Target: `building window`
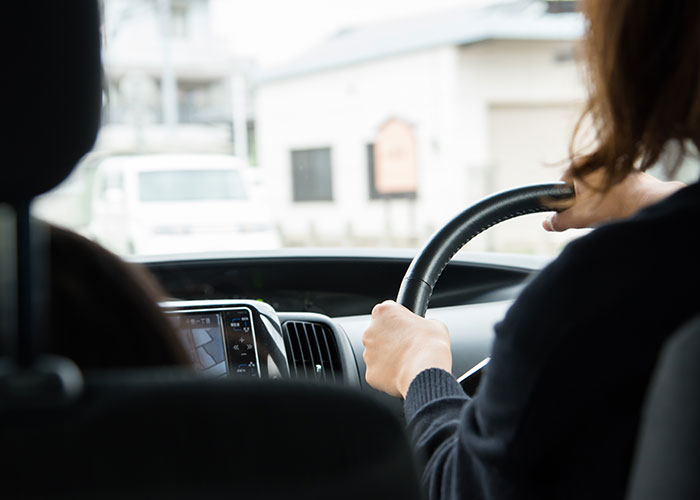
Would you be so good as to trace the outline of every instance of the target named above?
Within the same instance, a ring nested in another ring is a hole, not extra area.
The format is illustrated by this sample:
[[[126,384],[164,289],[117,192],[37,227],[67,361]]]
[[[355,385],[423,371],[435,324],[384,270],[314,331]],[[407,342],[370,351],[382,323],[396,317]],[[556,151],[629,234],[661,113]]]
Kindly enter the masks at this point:
[[[577,4],[576,0],[547,0],[547,12],[552,13],[571,13],[577,11]]]
[[[189,12],[188,5],[184,3],[176,3],[171,5],[171,37],[181,39],[188,37],[188,14]]]
[[[308,201],[333,201],[332,186],[331,148],[320,148],[318,149],[296,150],[291,152],[292,167],[293,201],[297,202]]]
[[[248,119],[247,122],[248,153],[248,159],[249,165],[254,166],[258,166],[257,159],[257,151],[256,144],[257,146],[256,135],[256,122],[252,119]]]

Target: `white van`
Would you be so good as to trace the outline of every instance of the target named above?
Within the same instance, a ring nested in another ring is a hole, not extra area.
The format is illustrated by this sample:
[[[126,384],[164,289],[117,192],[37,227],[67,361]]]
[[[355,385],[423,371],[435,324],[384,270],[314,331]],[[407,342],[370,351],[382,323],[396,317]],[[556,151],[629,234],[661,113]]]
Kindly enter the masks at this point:
[[[88,232],[95,240],[114,251],[123,254],[159,254],[280,248],[281,244],[279,235],[268,210],[269,203],[264,203],[247,172],[251,168],[242,166],[235,157],[224,155],[126,155],[109,157],[98,163],[94,176]]]

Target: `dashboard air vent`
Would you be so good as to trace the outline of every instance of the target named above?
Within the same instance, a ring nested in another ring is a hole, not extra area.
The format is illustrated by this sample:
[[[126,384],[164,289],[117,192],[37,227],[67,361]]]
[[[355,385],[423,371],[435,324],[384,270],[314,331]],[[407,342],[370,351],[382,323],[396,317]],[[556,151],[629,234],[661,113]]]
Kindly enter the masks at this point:
[[[341,382],[343,378],[340,357],[334,333],[326,324],[301,321],[288,321],[283,324],[284,340],[290,366],[290,372],[293,377],[304,378],[334,382]]]

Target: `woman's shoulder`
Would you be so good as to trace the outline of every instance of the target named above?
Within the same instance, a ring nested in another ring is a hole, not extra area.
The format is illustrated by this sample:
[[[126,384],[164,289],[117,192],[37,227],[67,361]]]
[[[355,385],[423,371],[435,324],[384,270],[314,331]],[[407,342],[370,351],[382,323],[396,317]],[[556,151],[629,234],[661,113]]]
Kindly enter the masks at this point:
[[[577,309],[594,309],[602,311],[635,300],[642,295],[652,296],[659,288],[677,288],[683,281],[700,279],[700,236],[694,228],[696,220],[700,220],[700,184],[693,184],[679,191],[668,198],[641,211],[633,217],[620,221],[606,224],[569,243],[557,258],[541,271],[523,291],[509,313],[512,320],[540,322],[532,316],[542,313],[563,324],[569,321],[580,321],[580,316],[570,313]]]
[[[632,223],[650,223],[657,222],[672,223],[672,227],[691,223],[695,218],[700,217],[700,182],[695,182],[676,192],[664,199],[643,209],[631,218],[617,224]]]
[[[610,262],[617,268],[621,267],[622,261],[611,262],[613,258],[632,261],[665,255],[671,256],[675,253],[684,253],[683,249],[689,245],[696,246],[700,244],[700,235],[693,229],[700,216],[700,183],[694,183],[680,190],[663,200],[642,210],[630,218],[604,224],[586,235],[570,243],[557,260],[561,261],[590,262],[598,259],[600,265]]]

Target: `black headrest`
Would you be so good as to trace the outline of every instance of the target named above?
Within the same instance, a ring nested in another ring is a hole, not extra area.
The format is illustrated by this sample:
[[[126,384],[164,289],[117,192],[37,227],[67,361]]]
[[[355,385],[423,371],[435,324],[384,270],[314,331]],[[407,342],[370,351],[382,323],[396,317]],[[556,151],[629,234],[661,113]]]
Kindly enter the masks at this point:
[[[3,165],[0,181],[0,201],[7,202],[27,201],[57,185],[69,174],[80,158],[90,150],[94,143],[98,129],[102,96],[101,88],[102,74],[100,56],[99,14],[96,0],[72,0],[68,2],[41,2],[29,1],[7,2],[3,5],[2,29],[9,40],[3,48],[3,85],[1,118],[4,122],[1,143]]]

